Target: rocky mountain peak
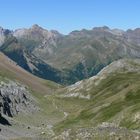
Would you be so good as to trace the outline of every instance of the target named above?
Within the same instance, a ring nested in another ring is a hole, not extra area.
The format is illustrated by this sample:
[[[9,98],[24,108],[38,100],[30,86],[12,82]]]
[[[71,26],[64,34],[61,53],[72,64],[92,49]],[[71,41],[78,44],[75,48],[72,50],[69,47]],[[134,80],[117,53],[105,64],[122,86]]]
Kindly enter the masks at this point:
[[[41,27],[37,24],[33,24],[31,28],[43,28]]]
[[[140,28],[137,28],[133,30],[131,29],[129,29],[125,32],[128,33],[140,33]]]
[[[20,37],[24,35],[25,34],[27,29],[23,28],[22,29],[18,29],[14,31],[13,35],[16,37]]]
[[[140,45],[140,28],[137,28],[133,30],[131,29],[127,30],[125,34],[126,35],[129,42],[132,42],[137,45]]]
[[[63,36],[63,34],[62,34],[56,30],[50,30],[50,32],[56,36]]]
[[[140,28],[137,28],[133,31],[138,32],[140,33]]]
[[[110,32],[115,35],[122,35],[126,32],[120,29],[114,28],[116,29],[112,29]]]
[[[2,32],[4,30],[1,26],[0,28],[0,32]]]
[[[0,46],[3,44],[6,37],[8,35],[12,33],[10,30],[2,28],[1,26],[0,29]]]
[[[102,31],[106,30],[110,30],[111,29],[107,26],[102,26],[104,27],[94,27],[93,30],[104,30]]]
[[[7,29],[5,29],[1,27],[0,28],[0,35],[9,35],[7,34],[11,33],[11,31]]]
[[[46,31],[48,30],[42,28],[42,27],[37,24],[35,24],[31,26],[30,30],[39,31],[47,30]]]

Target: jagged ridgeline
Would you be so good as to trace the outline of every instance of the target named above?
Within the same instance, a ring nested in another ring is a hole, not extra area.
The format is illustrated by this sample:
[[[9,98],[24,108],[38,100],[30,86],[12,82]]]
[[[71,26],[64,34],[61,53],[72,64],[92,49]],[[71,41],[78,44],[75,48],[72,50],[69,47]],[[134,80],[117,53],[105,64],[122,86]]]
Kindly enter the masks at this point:
[[[13,60],[19,65],[30,72],[42,78],[54,81],[58,83],[68,85],[76,82],[83,79],[88,78],[96,74],[104,67],[115,60],[122,58],[140,58],[140,38],[139,40],[140,33],[140,29],[138,28],[134,30],[130,30],[124,31],[117,29],[109,29],[107,26],[103,27],[93,28],[92,30],[88,30],[84,29],[80,31],[74,31],[67,35],[60,34],[59,32],[53,30],[49,31],[37,25],[33,25],[30,29],[18,29],[14,31],[6,30],[0,27],[0,48],[2,52],[3,52]]]

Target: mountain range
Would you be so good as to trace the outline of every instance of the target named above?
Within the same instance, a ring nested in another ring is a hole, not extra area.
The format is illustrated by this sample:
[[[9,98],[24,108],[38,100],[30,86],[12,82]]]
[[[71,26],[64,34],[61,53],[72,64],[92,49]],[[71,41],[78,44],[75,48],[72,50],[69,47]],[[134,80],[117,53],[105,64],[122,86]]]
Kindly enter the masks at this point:
[[[49,80],[65,85],[69,85],[74,83],[80,80],[85,79],[97,74],[101,69],[109,64],[115,60],[123,58],[140,58],[140,29],[138,28],[134,30],[129,30],[125,31],[118,29],[111,29],[105,26],[103,27],[98,27],[91,29],[93,30],[88,30],[84,29],[80,31],[73,31],[67,35],[64,35],[54,30],[49,31],[35,24],[31,28],[27,29],[26,28],[20,29],[14,30],[16,31],[11,31],[7,29],[0,28],[0,50],[13,60],[20,66],[26,70],[42,78]]]
[[[0,28],[0,140],[65,140],[110,140],[140,140],[140,38],[140,29],[130,30],[125,31],[117,29],[111,29],[105,26],[103,27],[97,27],[90,30],[73,31],[67,35],[64,35],[55,30],[49,31],[37,25],[33,25],[30,29],[20,29],[13,31],[6,29]]]

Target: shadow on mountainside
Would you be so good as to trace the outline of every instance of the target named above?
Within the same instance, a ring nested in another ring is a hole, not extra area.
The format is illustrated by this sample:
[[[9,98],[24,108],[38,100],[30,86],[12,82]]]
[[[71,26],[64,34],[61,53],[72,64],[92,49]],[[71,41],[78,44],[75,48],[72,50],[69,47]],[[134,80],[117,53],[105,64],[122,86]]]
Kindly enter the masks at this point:
[[[4,125],[8,125],[11,126],[11,125],[8,120],[1,116],[0,117],[0,124]]]

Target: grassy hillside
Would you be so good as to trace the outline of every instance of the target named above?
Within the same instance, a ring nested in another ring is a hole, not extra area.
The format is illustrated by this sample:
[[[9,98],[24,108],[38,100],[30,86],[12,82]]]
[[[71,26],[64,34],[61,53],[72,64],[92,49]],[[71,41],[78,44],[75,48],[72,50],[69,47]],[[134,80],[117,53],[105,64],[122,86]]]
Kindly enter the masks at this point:
[[[99,126],[101,129],[106,130],[110,128],[106,134],[106,138],[108,134],[112,132],[110,131],[118,127],[119,128],[126,128],[132,130],[140,130],[140,74],[139,69],[140,71],[140,65],[139,60],[134,61],[132,60],[124,60],[117,62],[115,62],[103,70],[96,76],[91,78],[84,81],[79,82],[60,91],[56,97],[56,101],[61,109],[69,114],[66,119],[59,123],[54,127],[55,132],[57,133],[63,135],[67,129],[69,134],[73,133],[76,138],[76,134],[83,129],[84,133],[85,133],[94,128],[98,129]],[[101,132],[97,131],[98,135],[99,137]],[[91,135],[93,132],[89,133],[92,138],[94,138]],[[117,63],[120,63],[119,66],[118,68]],[[75,97],[74,94],[78,94]]]
[[[43,80],[32,75],[21,68],[1,53],[0,56],[0,81],[4,81],[6,79],[10,79],[23,84],[27,86],[28,89],[36,101],[36,105],[39,107],[39,111],[35,112],[32,114],[20,114],[9,120],[12,122],[12,126],[8,128],[7,132],[13,132],[13,133],[17,132],[21,135],[17,136],[11,137],[11,139],[23,140],[30,139],[42,139],[64,140],[71,139],[69,140],[77,139],[81,140],[90,139],[100,140],[101,139],[105,140],[112,139],[121,138],[124,140],[131,140],[136,139],[140,137],[138,133],[136,133],[140,131],[140,63],[139,59],[135,60],[128,60],[126,59],[117,61],[104,68],[102,71],[95,76],[85,80],[77,82],[73,85],[67,87],[63,87],[59,85],[49,81]]]
[[[124,74],[115,74],[107,77],[107,79],[101,81],[99,85],[95,87],[93,84],[93,87],[87,93],[91,95],[91,99],[87,101],[81,106],[74,112],[63,122],[59,124],[56,128],[60,131],[60,128],[69,128],[77,126],[88,127],[95,126],[103,122],[113,122],[117,124],[118,125],[123,126],[129,128],[140,128],[140,122],[136,119],[135,121],[135,116],[140,113],[140,74],[132,73],[128,73]],[[67,102],[79,102],[85,102],[80,99],[76,98],[75,101],[72,96],[70,99],[66,99]],[[70,104],[68,109],[64,106],[61,107],[68,110],[72,109],[71,108]]]

